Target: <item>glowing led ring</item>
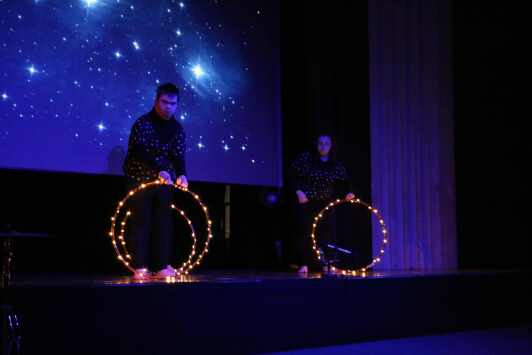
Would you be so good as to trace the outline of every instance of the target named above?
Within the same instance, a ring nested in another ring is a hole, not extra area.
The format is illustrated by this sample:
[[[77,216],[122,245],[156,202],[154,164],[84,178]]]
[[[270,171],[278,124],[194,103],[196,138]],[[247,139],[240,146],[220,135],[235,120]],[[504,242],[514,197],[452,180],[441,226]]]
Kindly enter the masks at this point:
[[[336,267],[333,267],[333,271],[337,271],[344,275],[352,275],[356,276],[358,275],[365,276],[367,270],[373,267],[380,262],[384,254],[385,248],[388,243],[388,236],[389,234],[382,216],[378,210],[365,202],[364,202],[357,198],[349,200],[345,200],[338,199],[330,203],[321,210],[314,218],[311,235],[312,247],[314,254],[319,261],[321,260],[319,249],[316,240],[316,230],[320,220],[324,217],[325,213],[339,205],[348,203],[361,205],[365,207],[377,218],[380,225],[380,230],[382,235],[382,239],[378,254],[374,256],[371,263],[363,267],[356,269],[344,269]]]
[[[118,242],[115,232],[117,228],[117,222],[123,207],[129,198],[133,197],[134,195],[143,190],[164,184],[163,180],[155,180],[155,181],[144,183],[129,192],[118,204],[114,214],[111,218],[111,228],[109,232],[109,237],[111,238],[112,244],[118,260],[127,268],[134,273],[135,269],[131,266],[132,258],[131,254],[128,252],[124,236],[126,223],[131,214],[128,210],[120,223],[120,233],[118,237]],[[208,252],[209,243],[212,238],[212,222],[209,216],[207,206],[203,203],[198,195],[185,188],[174,185],[170,185],[175,188],[187,193],[192,196],[201,208],[205,216],[207,223],[206,227],[207,233],[207,237],[200,253],[196,252],[197,241],[196,237],[196,233],[193,227],[192,222],[187,216],[184,211],[172,204],[170,208],[177,211],[180,216],[185,219],[191,231],[193,243],[190,253],[181,266],[177,270],[177,276],[187,274],[193,269],[200,264],[203,258]]]
[[[183,264],[177,270],[179,275],[187,271],[192,262],[192,259],[195,254],[195,250],[197,242],[196,234],[192,224],[192,221],[186,216],[185,212],[173,205],[170,207],[175,210],[184,218],[188,225],[191,231],[191,235],[193,242],[190,254]],[[125,227],[127,220],[132,213],[128,210],[126,214],[120,225],[120,232],[118,244],[118,251],[117,255],[121,255],[125,254],[126,266],[129,266],[129,262],[132,258],[127,249],[125,239]],[[123,253],[120,253],[120,248],[122,248]],[[116,243],[113,243],[113,247],[117,245]]]

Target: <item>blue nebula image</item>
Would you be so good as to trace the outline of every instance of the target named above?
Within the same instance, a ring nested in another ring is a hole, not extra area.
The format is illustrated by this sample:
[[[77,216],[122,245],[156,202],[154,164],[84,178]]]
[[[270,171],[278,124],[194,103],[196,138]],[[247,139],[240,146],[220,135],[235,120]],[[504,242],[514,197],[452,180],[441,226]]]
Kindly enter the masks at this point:
[[[263,0],[230,1],[220,0],[166,1],[116,0],[6,0],[0,2],[0,26],[3,33],[0,39],[0,168],[100,174],[120,174],[131,126],[138,117],[152,109],[157,85],[173,81],[181,90],[176,118],[183,126],[187,135],[187,169],[190,180],[278,186],[281,182],[281,136],[279,38],[279,1]]]

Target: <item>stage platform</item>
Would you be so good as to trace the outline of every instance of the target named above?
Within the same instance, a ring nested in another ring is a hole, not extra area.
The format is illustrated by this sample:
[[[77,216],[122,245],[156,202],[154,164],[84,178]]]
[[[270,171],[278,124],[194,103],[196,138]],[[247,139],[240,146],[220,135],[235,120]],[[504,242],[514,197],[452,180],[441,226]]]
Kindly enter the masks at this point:
[[[284,272],[200,271],[191,275],[167,282],[134,282],[128,277],[91,277],[80,275],[50,274],[18,274],[10,293],[10,298],[22,320],[24,354],[256,354],[369,341],[436,334],[448,332],[531,324],[532,320],[529,312],[531,271],[399,273],[374,273],[364,278],[311,274],[305,276]]]

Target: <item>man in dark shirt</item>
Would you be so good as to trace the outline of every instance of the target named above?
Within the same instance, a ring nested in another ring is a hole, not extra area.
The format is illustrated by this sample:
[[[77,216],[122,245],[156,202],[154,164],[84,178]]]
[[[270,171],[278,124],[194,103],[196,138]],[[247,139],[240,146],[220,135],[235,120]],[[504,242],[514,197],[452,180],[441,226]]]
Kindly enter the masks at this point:
[[[172,213],[170,207],[173,195],[172,184],[187,188],[188,184],[184,157],[185,151],[185,134],[183,128],[174,116],[176,111],[179,93],[178,89],[174,84],[166,83],[157,88],[154,108],[148,113],[137,119],[131,130],[126,158],[124,164],[124,171],[130,188],[137,186],[142,183],[152,181],[159,178],[163,180],[165,184],[138,193],[132,200],[132,209],[130,237],[136,272],[133,277],[142,279],[150,276],[149,266],[154,270],[158,270],[155,276],[162,277],[175,276],[176,270],[169,265],[172,230]],[[153,249],[150,254],[150,245]]]

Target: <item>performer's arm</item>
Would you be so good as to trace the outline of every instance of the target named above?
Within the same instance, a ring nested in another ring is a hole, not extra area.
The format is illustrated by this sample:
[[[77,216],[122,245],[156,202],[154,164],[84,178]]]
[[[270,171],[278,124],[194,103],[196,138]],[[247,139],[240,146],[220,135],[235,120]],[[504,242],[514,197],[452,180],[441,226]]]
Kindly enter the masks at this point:
[[[186,164],[185,160],[186,146],[186,136],[183,129],[180,127],[178,134],[178,141],[172,153],[173,158],[172,161],[174,169],[176,173],[176,184],[186,188],[188,185],[188,180],[186,176]]]
[[[345,194],[345,199],[347,200],[351,200],[356,197],[355,196],[353,192],[353,188],[349,174],[348,174],[346,169],[343,165],[339,164],[337,168],[336,167],[337,171],[336,173],[338,178],[338,185],[339,193],[343,195]]]
[[[308,202],[308,198],[304,190],[304,176],[308,173],[310,161],[310,157],[308,153],[304,153],[298,156],[291,166],[290,179],[290,184],[294,189],[299,202],[302,204]]]

